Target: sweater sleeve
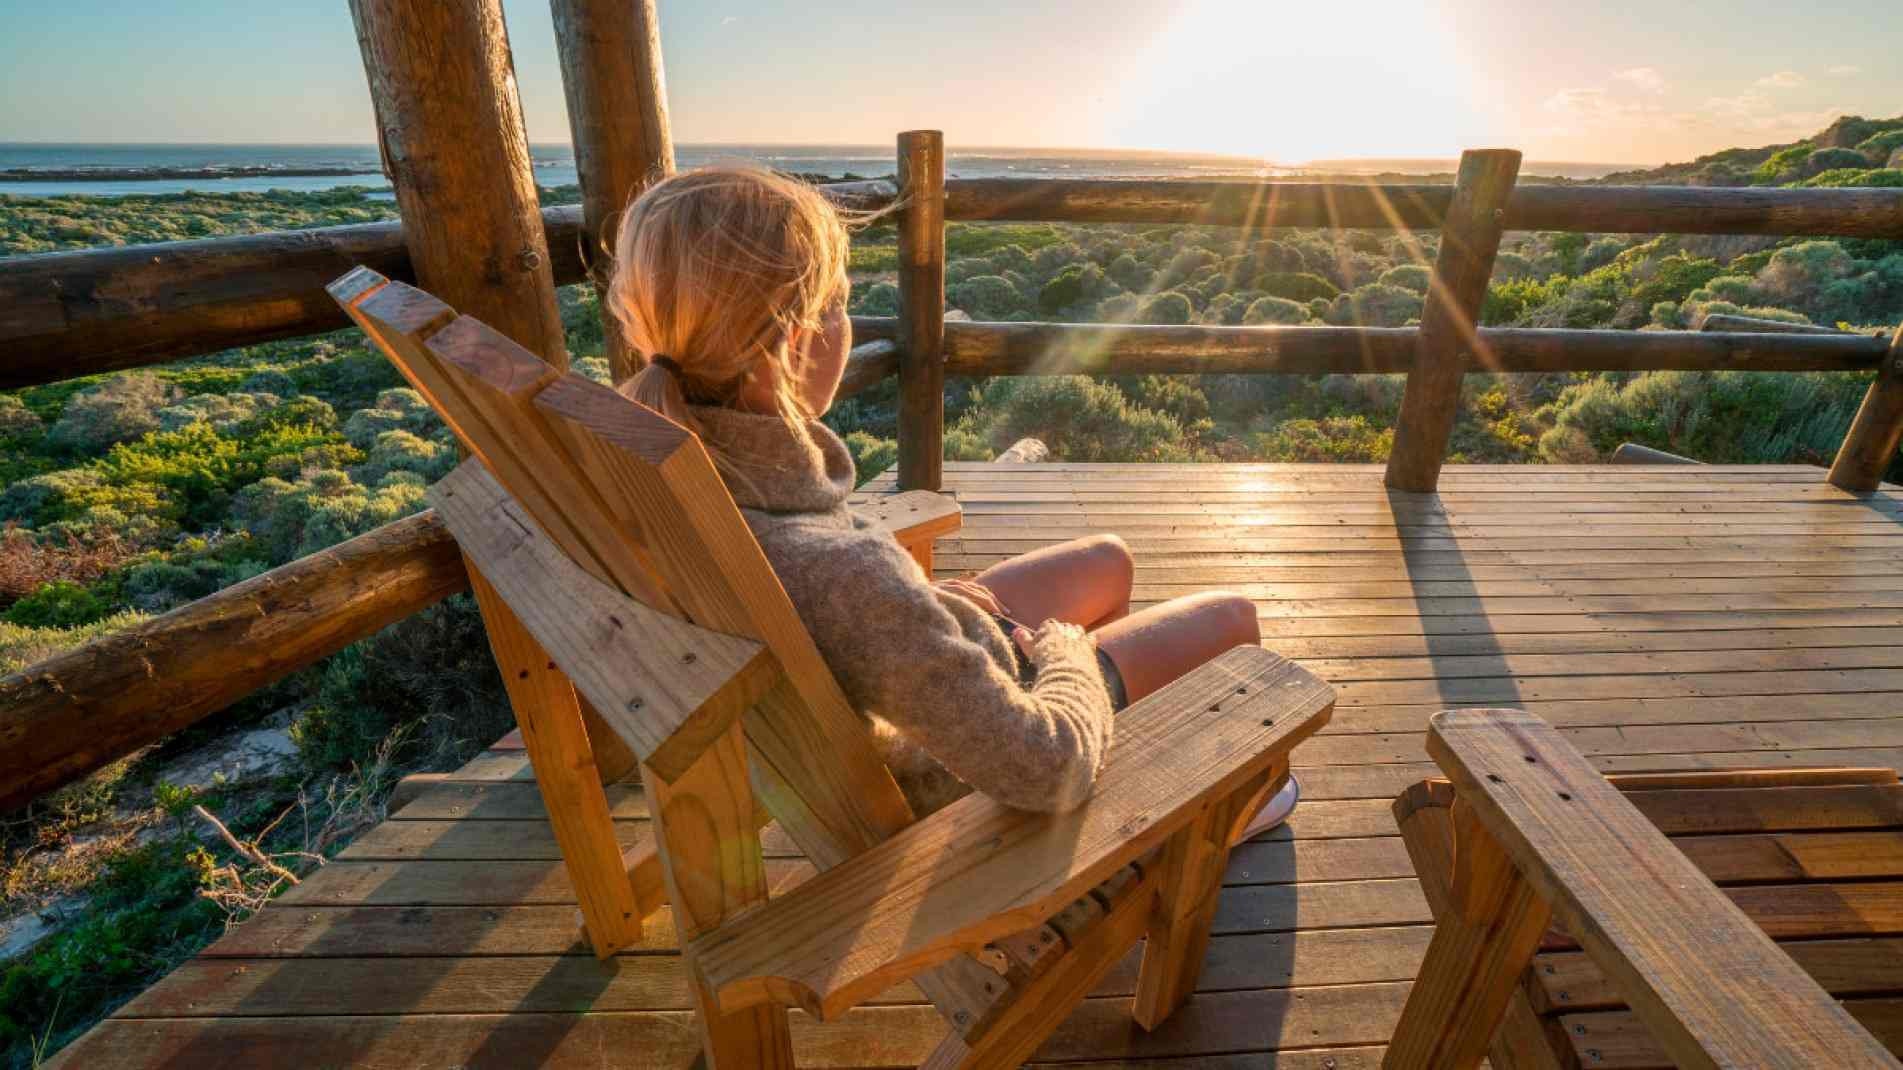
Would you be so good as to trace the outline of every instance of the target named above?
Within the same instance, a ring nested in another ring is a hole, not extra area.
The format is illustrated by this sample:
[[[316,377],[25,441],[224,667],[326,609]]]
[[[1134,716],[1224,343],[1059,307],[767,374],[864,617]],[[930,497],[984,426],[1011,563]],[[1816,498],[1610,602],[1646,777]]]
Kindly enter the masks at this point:
[[[1112,709],[1089,638],[1058,625],[1040,627],[1034,647],[1035,681],[1027,688],[998,664],[984,646],[968,637],[956,614],[983,614],[977,606],[927,585],[905,553],[888,539],[854,539],[849,551],[827,554],[804,571],[815,639],[854,706],[878,714],[967,785],[1011,807],[1040,811],[1071,810],[1089,796],[1111,741]]]

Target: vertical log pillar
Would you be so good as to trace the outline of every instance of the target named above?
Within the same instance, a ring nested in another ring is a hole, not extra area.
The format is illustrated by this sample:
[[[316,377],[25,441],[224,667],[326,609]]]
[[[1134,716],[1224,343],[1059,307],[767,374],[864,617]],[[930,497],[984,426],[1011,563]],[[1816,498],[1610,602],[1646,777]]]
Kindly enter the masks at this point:
[[[476,317],[556,366],[567,368],[567,355],[500,0],[447,4],[415,4],[392,0],[350,0],[383,145],[404,227],[403,233],[421,286],[460,312]]]
[[[1874,491],[1880,487],[1883,474],[1903,443],[1903,326],[1899,328],[1828,473],[1828,482],[1842,489],[1857,492]]]
[[[627,204],[655,179],[674,173],[674,166],[656,0],[550,0],[561,60],[568,113],[583,202],[583,257],[602,303],[601,314],[606,354],[616,383],[637,371],[634,356],[606,302],[616,227]]]
[[[1386,471],[1386,485],[1394,490],[1434,491],[1455,421],[1461,381],[1469,353],[1479,344],[1476,328],[1503,230],[1504,207],[1516,181],[1522,154],[1513,150],[1478,150],[1463,153],[1454,192],[1442,230],[1442,240],[1420,328],[1414,365],[1407,378],[1394,443]]]
[[[420,284],[458,311],[480,319],[560,369],[568,360],[500,0],[469,0],[463,3],[413,3],[406,0],[350,0],[383,147],[404,225],[405,240]],[[553,668],[538,682],[533,669],[553,663],[465,557],[498,664],[515,672],[510,695],[547,808],[558,816],[554,826],[596,953],[605,956],[640,940],[642,918],[607,813],[601,779],[616,779],[633,766],[633,755],[617,736],[580,703],[567,679]]]
[[[898,135],[898,180],[904,200],[898,223],[899,349],[898,484],[901,489],[939,490],[942,484],[944,403],[944,291],[946,256],[944,218],[944,155],[942,131],[910,131]]]

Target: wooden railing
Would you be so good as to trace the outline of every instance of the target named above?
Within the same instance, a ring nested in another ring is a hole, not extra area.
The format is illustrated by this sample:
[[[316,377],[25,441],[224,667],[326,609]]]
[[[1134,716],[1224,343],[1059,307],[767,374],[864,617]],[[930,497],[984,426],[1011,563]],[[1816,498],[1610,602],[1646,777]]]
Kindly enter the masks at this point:
[[[946,179],[941,135],[927,131],[900,135],[897,171],[906,188],[882,180],[824,187],[843,206],[897,210],[901,316],[854,319],[858,339],[841,393],[851,394],[898,375],[901,485],[938,487],[945,376],[1172,373],[1408,373],[1409,382],[1388,482],[1399,489],[1432,490],[1464,372],[1640,370],[1874,371],[1874,381],[1828,479],[1846,490],[1872,491],[1903,436],[1903,331],[1893,340],[1827,330],[1767,333],[1762,323],[1711,323],[1705,331],[1542,330],[1475,326],[1500,230],[1837,236],[1903,239],[1903,190],[1516,186],[1517,153],[1470,153],[1455,185],[1155,181]],[[395,279],[417,280],[413,251],[427,253],[423,284],[456,290],[451,303],[487,320],[527,311],[519,332],[546,333],[553,286],[586,279],[620,194],[672,165],[659,83],[642,83],[623,105],[641,112],[639,143],[608,143],[627,134],[590,103],[631,77],[659,77],[650,1],[556,0],[586,207],[536,210],[520,196],[528,172],[493,177],[468,167],[418,183],[405,169],[444,162],[407,160],[393,168],[406,221],[0,260],[0,389],[43,383],[338,329],[346,322],[323,285],[360,263]],[[467,585],[463,563],[435,518],[423,513],[0,679],[0,808],[3,812],[188,724]],[[1442,230],[1442,247],[1424,328],[1150,326],[944,321],[945,220],[1208,224],[1259,230],[1294,227]],[[385,44],[462,33],[471,49],[505,49],[493,0],[459,11],[361,0],[358,27],[385,124],[443,120],[389,87],[417,78],[421,61]],[[458,250],[500,242],[517,283],[456,274]],[[481,109],[496,86],[461,77],[430,85]],[[501,137],[510,118],[491,115],[472,130]],[[608,324],[612,363],[625,373],[626,352]],[[608,38],[582,29],[613,21]]]

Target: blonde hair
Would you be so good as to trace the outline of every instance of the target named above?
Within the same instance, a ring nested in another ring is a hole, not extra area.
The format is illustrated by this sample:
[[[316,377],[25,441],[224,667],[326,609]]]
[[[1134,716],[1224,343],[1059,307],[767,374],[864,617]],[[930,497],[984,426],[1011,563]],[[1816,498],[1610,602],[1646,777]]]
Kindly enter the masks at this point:
[[[813,186],[759,167],[710,166],[680,173],[655,183],[631,203],[618,229],[608,301],[630,340],[646,348],[647,366],[619,388],[626,395],[697,431],[686,403],[734,405],[743,388],[764,371],[772,373],[774,411],[803,434],[805,421],[813,417],[800,398],[790,342],[796,330],[817,330],[827,309],[846,292],[849,234],[840,214]]]

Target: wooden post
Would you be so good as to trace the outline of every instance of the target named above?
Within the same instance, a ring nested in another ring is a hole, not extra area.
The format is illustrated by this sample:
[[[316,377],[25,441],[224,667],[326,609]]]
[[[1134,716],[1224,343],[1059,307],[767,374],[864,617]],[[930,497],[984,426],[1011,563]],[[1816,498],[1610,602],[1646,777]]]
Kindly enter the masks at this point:
[[[1480,150],[1463,152],[1455,189],[1443,226],[1441,245],[1420,327],[1413,369],[1409,372],[1386,475],[1386,486],[1399,490],[1434,491],[1455,421],[1460,386],[1468,355],[1478,346],[1477,324],[1503,230],[1505,207],[1516,181],[1522,154],[1513,150]]]
[[[942,484],[943,440],[945,235],[944,230],[944,156],[942,131],[912,131],[898,135],[898,179],[904,201],[898,224],[899,343],[898,484],[901,489],[939,490]]]
[[[1859,492],[1874,491],[1880,487],[1883,473],[1896,455],[1903,440],[1903,327],[1899,327],[1829,472],[1828,483],[1845,490]]]
[[[420,286],[460,312],[477,318],[558,367],[566,369],[567,355],[500,0],[476,0],[453,4],[416,4],[393,0],[350,0],[383,145],[404,226],[403,233]]]
[[[410,255],[420,285],[460,312],[476,317],[560,369],[567,367],[567,355],[500,0],[424,5],[400,0],[350,0],[386,162],[390,170]],[[642,921],[610,825],[605,834],[594,819],[607,812],[600,779],[616,779],[632,766],[632,753],[596,716],[586,716],[565,676],[550,672],[560,683],[511,689],[512,704],[527,741],[539,740],[546,749],[530,756],[549,811],[568,810],[575,820],[554,823],[578,895],[593,898],[596,888],[606,891],[582,910],[597,954],[605,955],[639,941]],[[471,566],[469,571],[494,652],[505,668],[515,661],[549,663],[534,640]]]
[[[675,166],[668,114],[656,0],[550,0],[562,65],[566,99],[583,205],[582,257],[603,303],[601,313],[606,354],[616,383],[637,371],[631,348],[606,303],[616,229],[625,207],[653,180],[673,173]]]

